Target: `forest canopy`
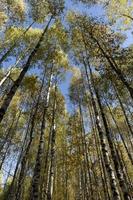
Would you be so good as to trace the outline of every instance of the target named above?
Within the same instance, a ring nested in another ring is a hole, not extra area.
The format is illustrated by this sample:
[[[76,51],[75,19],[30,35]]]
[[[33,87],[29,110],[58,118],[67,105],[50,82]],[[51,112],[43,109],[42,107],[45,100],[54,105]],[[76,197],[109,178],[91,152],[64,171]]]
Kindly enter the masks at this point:
[[[0,123],[0,200],[133,200],[133,27],[133,2],[129,0],[11,0],[1,0],[0,5]]]

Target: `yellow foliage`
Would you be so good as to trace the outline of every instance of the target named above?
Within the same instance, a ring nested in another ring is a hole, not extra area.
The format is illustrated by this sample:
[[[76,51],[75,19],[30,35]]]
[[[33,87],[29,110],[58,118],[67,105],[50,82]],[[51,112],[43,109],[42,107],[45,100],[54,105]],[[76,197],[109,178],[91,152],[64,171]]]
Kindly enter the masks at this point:
[[[15,42],[17,38],[18,38],[24,33],[25,29],[12,26],[11,28],[7,29],[6,33],[5,34],[5,40],[8,40],[8,38],[11,38],[13,43],[14,40]],[[28,31],[23,37],[26,42],[34,41],[41,35],[42,31],[43,30],[39,29],[35,28],[36,29],[30,28]]]
[[[61,65],[59,66],[64,66],[65,67],[66,66],[67,68],[68,64],[68,58],[66,54],[64,53],[62,49],[61,49],[57,51],[56,50],[54,60],[56,64]]]
[[[6,22],[8,18],[6,14],[2,11],[0,11],[0,27]]]
[[[110,0],[107,8],[107,12],[110,19],[113,22],[117,24],[118,24],[118,25],[120,29],[120,25],[121,25],[125,25],[125,27],[127,27],[132,23],[132,19],[130,18],[133,18],[133,2],[128,0],[112,0],[111,2]],[[123,30],[123,26],[122,27]]]
[[[20,20],[24,20],[25,16],[25,7],[26,9],[24,0],[8,0],[8,3],[12,12],[13,12],[16,14],[12,17]]]

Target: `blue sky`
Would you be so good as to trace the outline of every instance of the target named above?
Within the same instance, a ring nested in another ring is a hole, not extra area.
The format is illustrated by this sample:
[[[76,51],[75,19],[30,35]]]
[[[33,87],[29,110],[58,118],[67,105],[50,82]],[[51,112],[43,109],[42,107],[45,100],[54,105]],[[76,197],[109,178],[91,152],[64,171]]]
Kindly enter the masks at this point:
[[[90,6],[90,7],[82,3],[73,3],[75,2],[71,0],[67,0],[65,1],[66,13],[69,10],[73,10],[79,12],[84,13],[84,12],[88,14],[88,15],[92,15],[94,18],[95,16],[98,17],[105,18],[105,13],[102,7],[98,5],[92,6]],[[62,92],[65,97],[68,110],[69,110],[69,106],[68,93],[68,89],[70,84],[71,78],[72,77],[71,73],[67,73],[66,75],[66,79],[60,84],[60,88]],[[131,31],[127,30],[129,31],[126,31],[127,38],[123,45],[123,47],[127,47],[128,46],[132,43],[133,39],[133,34],[132,36]],[[4,63],[4,66],[5,68],[12,64],[13,64],[14,60],[11,59],[11,60]],[[41,25],[34,23],[36,24],[32,27],[38,28],[42,28],[43,26],[43,24]],[[28,23],[26,21],[25,27],[29,25],[27,24],[32,22],[30,20]],[[33,69],[32,71],[34,71]]]
[[[105,18],[106,17],[105,13],[103,9],[100,5],[90,6],[90,7],[82,3],[74,3],[74,1],[70,0],[66,0],[66,10],[73,10],[79,12],[87,13],[87,14],[92,16],[95,17]],[[70,73],[67,73],[66,75],[66,79],[62,84],[61,82],[60,88],[64,96],[65,96],[67,108],[69,110],[71,109],[69,105],[68,91],[71,79],[71,77],[72,77]],[[131,32],[133,31],[131,30],[126,31],[125,33],[127,37],[127,38],[123,44],[123,47],[127,47],[131,44],[133,43],[133,36]]]
[[[74,3],[74,1],[70,0],[66,0],[65,7],[66,7],[66,11],[69,10],[73,10],[81,13],[83,12],[88,13],[88,14],[93,16],[93,17],[97,16],[101,17],[105,15],[103,10],[101,6],[97,5],[93,6],[90,7],[80,2],[78,3]],[[68,91],[72,75],[71,73],[67,73],[66,76],[65,82],[61,83],[60,88],[62,92],[65,97],[67,109],[69,110],[71,109],[69,104]]]
[[[85,5],[84,5],[81,3],[76,4],[74,3],[70,0],[66,0],[66,10],[73,10],[79,12],[85,12],[93,16],[101,17],[105,17],[105,14],[102,8],[100,7],[102,6],[96,6],[96,5],[92,7],[88,7]],[[69,112],[71,108],[71,106],[69,104],[68,92],[69,84],[70,86],[71,77],[72,77],[71,73],[67,73],[66,76],[65,82],[64,80],[63,83],[60,84],[60,88],[64,96],[65,96],[67,108]],[[133,34],[132,36],[131,31],[126,31],[127,38],[123,45],[123,47],[126,47],[133,43]],[[8,61],[4,63],[4,67],[8,67],[10,65],[14,63],[14,60],[9,60],[11,61]],[[41,27],[43,26],[41,25],[36,25],[34,27],[42,28]],[[30,22],[29,22],[25,24],[27,27],[28,23],[32,23]],[[35,74],[34,68],[32,71],[34,71]]]

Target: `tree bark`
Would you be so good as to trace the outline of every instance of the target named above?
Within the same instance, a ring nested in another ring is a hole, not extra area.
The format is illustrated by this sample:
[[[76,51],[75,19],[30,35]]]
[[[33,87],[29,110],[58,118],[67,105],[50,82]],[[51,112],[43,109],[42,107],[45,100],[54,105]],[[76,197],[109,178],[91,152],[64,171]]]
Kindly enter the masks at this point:
[[[128,190],[127,186],[126,186],[122,172],[120,168],[120,165],[118,160],[117,157],[114,147],[110,133],[106,119],[102,106],[100,98],[98,92],[97,87],[96,89],[95,85],[92,72],[89,62],[88,60],[88,65],[90,73],[91,83],[92,81],[93,86],[96,96],[96,97],[100,111],[104,126],[106,132],[106,136],[108,140],[109,145],[112,157],[112,158],[115,168],[118,180],[119,180],[119,184],[121,188],[121,190],[123,194],[124,199],[127,200],[131,200],[131,197]]]
[[[51,156],[50,167],[49,180],[48,185],[47,200],[52,200],[53,193],[54,179],[55,163],[55,148],[56,132],[56,124],[55,120],[56,114],[56,97],[57,87],[55,83],[55,90],[54,101],[53,106],[52,121],[52,127],[51,142]]]
[[[109,64],[113,71],[117,74],[118,78],[122,81],[123,85],[125,85],[125,86],[129,92],[132,99],[133,99],[133,89],[126,80],[121,71],[116,64],[116,62],[114,66],[114,64],[109,57],[102,47],[98,40],[94,37],[92,35],[92,38],[97,44],[104,57],[106,58]]]
[[[34,172],[31,189],[31,194],[30,199],[33,200],[39,200],[39,186],[41,174],[42,159],[44,147],[44,138],[46,122],[46,115],[49,104],[49,100],[51,87],[52,79],[53,78],[52,73],[52,69],[51,71],[48,85],[48,89],[46,97],[44,104],[43,116],[42,119],[41,130],[39,142],[38,151],[36,159],[36,163],[35,165]]]
[[[35,22],[32,22],[28,27],[22,34],[21,36],[20,34],[20,36],[8,50],[2,57],[0,60],[0,65],[1,65],[3,61],[7,58],[16,46],[18,41],[19,41],[22,36],[26,34],[31,27]]]
[[[41,43],[43,40],[44,36],[48,29],[51,21],[53,18],[53,16],[51,16],[49,21],[46,26],[37,44],[31,53],[24,67],[16,81],[14,83],[10,90],[6,96],[6,98],[5,98],[3,103],[0,109],[0,122],[1,122],[5,114],[7,109],[8,109],[8,105],[9,106],[11,101],[15,94],[22,81],[30,66],[31,62],[33,58],[36,54],[41,45]]]
[[[41,93],[44,85],[45,75],[46,74],[44,74],[41,86],[39,92],[37,100],[35,107],[34,113],[33,113],[31,121],[31,127],[30,131],[29,136],[30,137],[24,153],[21,163],[21,168],[18,180],[18,184],[17,189],[16,196],[15,200],[20,200],[21,198],[22,192],[22,188],[24,180],[25,174],[27,163],[27,157],[28,157],[32,142],[34,138],[33,134],[34,130],[36,117],[38,110],[40,100],[41,96]]]
[[[103,157],[104,158],[104,162],[106,167],[106,169],[108,173],[111,187],[112,195],[114,199],[114,200],[118,200],[122,199],[120,198],[120,194],[118,189],[117,182],[114,171],[111,164],[110,160],[107,146],[105,138],[105,134],[103,133],[99,119],[100,119],[99,116],[96,104],[94,98],[91,86],[90,87],[90,82],[87,70],[87,66],[84,60],[83,61],[84,65],[87,79],[90,93],[91,95],[91,99],[95,115],[95,118],[98,131],[101,144]]]

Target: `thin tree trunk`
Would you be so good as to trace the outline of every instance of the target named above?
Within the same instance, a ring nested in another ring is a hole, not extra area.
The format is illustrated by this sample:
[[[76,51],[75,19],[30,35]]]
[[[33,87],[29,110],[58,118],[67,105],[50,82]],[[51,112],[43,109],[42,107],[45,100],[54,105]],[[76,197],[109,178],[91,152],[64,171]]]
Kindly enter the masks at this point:
[[[31,107],[31,112],[29,117],[28,124],[26,129],[26,133],[25,134],[23,143],[19,157],[16,165],[13,177],[13,179],[10,186],[8,193],[7,199],[3,199],[6,200],[14,200],[15,192],[15,190],[14,190],[16,182],[17,174],[19,166],[20,163],[22,158],[23,158],[25,146],[27,140],[29,127],[30,125],[32,113],[32,109],[34,108],[34,101],[33,104]]]
[[[13,161],[12,161],[9,167],[9,170],[6,178],[6,182],[5,180],[3,191],[5,192],[6,190],[6,186],[7,188],[9,178],[12,176],[11,172],[13,165]]]
[[[33,134],[34,130],[36,116],[38,111],[39,104],[41,96],[41,94],[44,84],[45,76],[45,72],[44,74],[41,86],[39,92],[37,100],[35,107],[35,108],[31,121],[31,127],[30,131],[29,136],[30,137],[26,148],[21,162],[21,168],[18,180],[18,184],[17,189],[16,196],[15,200],[20,200],[21,198],[22,192],[22,188],[24,180],[27,163],[27,157],[28,157],[32,142],[34,138]]]
[[[117,123],[114,116],[113,115],[112,111],[111,111],[110,107],[107,102],[106,99],[104,99],[106,104],[108,108],[112,118],[114,122],[119,134],[121,138],[126,151],[129,158],[133,166],[133,160],[131,155],[125,142],[123,136],[119,127],[117,124]]]
[[[6,135],[6,137],[5,137],[3,142],[1,146],[0,147],[0,154],[2,150],[3,150],[4,146],[6,143],[7,142],[8,142],[10,146],[11,141],[13,138],[15,134],[16,128],[17,130],[18,123],[20,119],[22,112],[22,110],[20,110],[17,118],[16,122],[15,122],[15,118],[14,118],[12,123]],[[15,125],[13,124],[15,123]],[[9,138],[9,142],[8,140]],[[14,125],[14,128],[13,126]]]
[[[16,46],[18,41],[20,40],[22,36],[24,36],[35,22],[32,22],[28,27],[19,37],[14,43],[2,57],[0,60],[0,65],[1,65],[3,61],[7,58]]]
[[[104,57],[105,55],[105,57],[110,65],[110,66],[115,73],[116,73],[118,77],[122,82],[124,86],[125,84],[125,86],[129,92],[132,99],[133,99],[133,89],[126,80],[122,73],[122,72],[118,67],[116,64],[115,62],[115,64],[111,60],[107,54],[104,50],[99,42],[96,38],[92,36],[92,38],[97,44],[103,55]]]
[[[0,88],[4,83],[10,76],[12,70],[10,69],[3,78],[0,82]]]
[[[44,164],[45,164],[44,167],[44,171],[43,172],[45,177],[44,180],[43,196],[45,199],[46,194],[47,196],[48,186],[48,181],[49,171],[48,173],[49,169],[49,159],[50,147],[51,137],[52,129],[52,125],[51,125],[49,133],[48,144],[46,155],[45,161]]]
[[[103,111],[102,105],[100,99],[98,92],[98,90],[96,89],[93,77],[92,71],[88,60],[88,65],[90,73],[91,81],[93,85],[97,100],[101,114],[101,115],[103,122],[106,133],[106,136],[108,140],[109,144],[112,157],[112,158],[115,168],[118,180],[119,180],[119,184],[121,188],[121,190],[123,194],[124,199],[127,200],[131,200],[131,197],[128,190],[127,186],[126,186],[122,172],[120,168],[119,162],[117,158],[116,154],[112,140],[108,126],[105,115]]]
[[[56,114],[56,97],[57,87],[55,82],[55,90],[53,106],[52,119],[52,127],[51,142],[51,156],[50,167],[49,180],[48,187],[47,200],[52,200],[53,193],[54,179],[55,163],[55,148],[56,132],[56,124],[55,120]]]
[[[108,150],[104,134],[102,130],[101,125],[99,120],[99,116],[96,105],[93,94],[88,75],[87,68],[85,61],[83,59],[86,75],[87,79],[90,93],[91,95],[91,99],[95,115],[95,118],[98,131],[101,144],[103,156],[107,172],[108,172],[111,188],[113,198],[115,199],[113,200],[118,200],[122,199],[120,197],[119,189],[118,191],[117,181],[115,177],[115,174],[110,161],[109,156]]]
[[[22,59],[23,58],[24,58],[29,49],[28,47],[23,53],[21,56],[20,54],[20,56],[17,60],[15,64],[16,65],[11,66],[11,67],[7,73],[5,75],[0,82],[0,87],[2,87],[4,83],[5,83],[8,78],[10,78],[11,73],[13,70],[14,68],[15,70],[15,66],[16,68],[18,64]]]
[[[133,17],[130,17],[132,16],[125,14],[120,15],[128,18],[133,21]]]
[[[46,115],[49,104],[49,100],[51,87],[52,79],[53,78],[52,73],[52,69],[51,69],[49,81],[48,85],[48,89],[46,97],[44,104],[43,116],[42,119],[41,130],[39,142],[38,151],[36,159],[36,163],[35,165],[33,178],[32,182],[32,186],[30,199],[33,200],[38,200],[39,198],[39,186],[41,174],[41,166],[42,162],[41,162],[43,157],[44,143],[44,138],[46,122]]]
[[[6,96],[6,98],[5,98],[3,103],[0,109],[0,122],[1,122],[5,114],[7,109],[10,104],[10,103],[16,92],[22,81],[30,66],[31,62],[33,58],[36,54],[41,45],[41,43],[43,40],[44,36],[48,29],[51,21],[53,18],[53,16],[51,16],[49,21],[46,26],[37,44],[31,53],[24,67],[16,81],[14,83],[10,90]]]
[[[2,138],[3,141],[1,141],[0,148],[0,156],[1,154],[1,153],[5,144],[7,141],[9,137],[12,130],[13,126],[15,122],[15,115],[12,120],[12,122],[8,130],[7,129],[7,134],[6,132],[4,136],[6,137]]]
[[[54,122],[52,133],[51,140],[51,160],[50,169],[49,180],[48,187],[47,200],[52,200],[53,192],[54,178],[54,173],[55,159],[55,143],[56,131],[56,127]]]
[[[109,193],[107,180],[106,176],[105,167],[103,163],[102,155],[100,155],[101,153],[99,139],[97,135],[97,131],[93,117],[93,112],[91,107],[93,107],[92,103],[91,102],[91,98],[88,102],[88,107],[89,115],[91,123],[91,128],[94,133],[94,139],[96,147],[97,154],[99,162],[98,162],[101,175],[102,183],[102,185],[104,193],[104,199],[106,200],[106,199],[110,200],[110,195]],[[85,85],[84,81],[85,80],[82,73],[83,85],[85,89],[85,95],[87,98],[86,87],[86,83]]]
[[[106,200],[106,199],[110,200],[110,196],[109,194],[107,181],[105,169],[102,158],[103,157],[99,154],[101,153],[100,151],[100,147],[99,147],[100,145],[99,140],[97,136],[97,132],[94,122],[92,115],[92,113],[90,108],[89,106],[89,111],[92,127],[93,132],[94,130],[94,137],[97,153],[97,154],[99,162],[99,167],[101,175],[102,183],[104,194],[104,199]]]
[[[112,132],[112,138],[111,136],[112,140],[112,141],[114,145],[114,149],[116,153],[117,160],[119,160],[119,167],[121,171],[122,175],[123,173],[123,178],[127,187],[127,189],[129,192],[130,194],[129,187],[128,177],[127,174],[125,172],[124,168],[120,154],[121,151],[119,142],[117,137],[113,132],[111,129],[112,129],[111,126],[110,122],[107,117],[108,126]]]
[[[90,158],[90,155],[87,149],[88,149],[87,146],[85,136],[85,131],[84,126],[82,113],[82,109],[80,103],[79,104],[80,117],[81,129],[81,135],[83,139],[82,138],[83,151],[87,166],[87,169],[89,177],[90,191],[90,199],[94,200],[94,193],[92,185],[93,185],[92,181],[91,172],[92,170],[89,162],[88,155]],[[89,195],[87,192],[86,196],[87,194],[86,198],[87,200],[89,199]],[[87,180],[86,183],[88,182]]]
[[[132,136],[133,136],[133,132],[129,121],[126,113],[122,102],[117,90],[117,89],[114,84],[112,81],[112,83],[113,87],[115,91],[116,95],[118,99],[123,113],[127,124],[129,130]]]

